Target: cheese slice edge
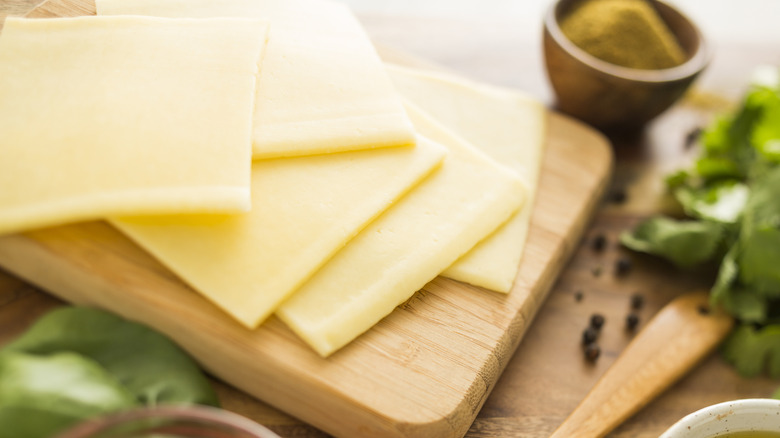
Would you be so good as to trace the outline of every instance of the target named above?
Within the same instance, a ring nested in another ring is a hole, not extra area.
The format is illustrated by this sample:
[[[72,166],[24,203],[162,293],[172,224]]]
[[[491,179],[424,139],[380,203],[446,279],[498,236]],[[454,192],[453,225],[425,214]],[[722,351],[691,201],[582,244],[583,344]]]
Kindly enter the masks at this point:
[[[359,22],[345,5],[337,2],[312,0],[96,0],[98,15],[130,14],[175,17],[208,17],[223,16],[260,18],[272,22],[269,41],[258,83],[253,136],[253,151],[255,158],[267,158],[304,155],[408,145],[414,143],[414,131],[379,57]]]
[[[445,156],[445,148],[421,139],[416,146],[313,156],[256,160],[253,164],[252,193],[253,210],[243,215],[230,215],[115,218],[111,222],[158,259],[187,283],[238,321],[249,328],[257,327],[279,304],[368,223],[438,166]]]
[[[387,69],[396,87],[403,96],[422,108],[451,130],[488,154],[498,162],[506,165],[522,177],[529,189],[527,203],[509,221],[443,272],[443,276],[507,294],[513,286],[527,241],[539,179],[545,144],[547,112],[541,103],[520,92],[479,83],[447,73],[428,71],[388,64]]]
[[[364,229],[280,306],[275,314],[322,356],[328,356],[365,332],[505,221],[523,204],[525,187],[520,179],[469,145],[453,136],[417,108],[407,104],[407,110],[418,132],[446,145],[450,152],[438,170]]]
[[[147,17],[93,17],[30,19],[8,17],[0,41],[0,123],[4,152],[0,170],[0,185],[10,189],[0,192],[0,234],[128,213],[241,212],[250,209],[249,186],[251,120],[257,71],[268,31],[267,23],[245,19],[176,20]],[[218,83],[219,93],[197,91],[212,88]],[[161,35],[175,34],[161,43]],[[187,166],[176,165],[186,159]],[[161,112],[148,111],[153,106]]]

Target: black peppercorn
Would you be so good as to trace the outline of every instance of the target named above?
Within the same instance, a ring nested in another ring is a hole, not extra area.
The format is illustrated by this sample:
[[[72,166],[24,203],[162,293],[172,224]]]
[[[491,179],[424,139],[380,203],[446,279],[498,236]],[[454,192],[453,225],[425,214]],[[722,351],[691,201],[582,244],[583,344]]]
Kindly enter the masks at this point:
[[[584,296],[583,292],[581,290],[577,290],[574,295],[575,301],[579,302],[582,301],[582,300]]]
[[[631,296],[631,309],[634,310],[638,310],[642,308],[644,304],[644,298],[641,294],[637,293],[636,293]]]
[[[630,331],[631,331],[635,330],[639,323],[639,319],[638,315],[634,313],[630,313],[626,318],[626,328]]]
[[[587,345],[584,351],[584,355],[586,359],[590,362],[595,362],[600,355],[600,347],[594,343],[592,343]]]
[[[632,267],[632,264],[630,259],[622,257],[616,262],[615,269],[616,275],[623,276],[629,273]]]
[[[591,272],[594,277],[598,277],[601,275],[602,271],[601,267],[596,267],[591,269]]]
[[[610,195],[610,201],[613,203],[618,204],[622,204],[626,201],[627,197],[625,190],[621,189],[615,189]]]
[[[592,327],[588,327],[583,331],[582,336],[582,344],[586,346],[595,342],[598,337],[598,330]]]
[[[605,318],[603,315],[599,314],[592,314],[590,320],[590,327],[595,328],[593,329],[599,330],[601,329],[605,322]]]
[[[684,140],[684,148],[687,149],[691,148],[699,139],[703,133],[703,129],[700,127],[696,127],[689,131]]]
[[[592,244],[592,249],[597,252],[599,252],[603,251],[606,246],[607,241],[605,235],[603,234],[599,234],[593,239]]]

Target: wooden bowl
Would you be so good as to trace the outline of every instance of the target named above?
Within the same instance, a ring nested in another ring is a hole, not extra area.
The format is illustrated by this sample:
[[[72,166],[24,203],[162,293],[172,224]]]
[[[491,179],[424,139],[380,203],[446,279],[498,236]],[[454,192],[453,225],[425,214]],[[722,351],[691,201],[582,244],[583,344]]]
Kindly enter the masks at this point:
[[[558,109],[604,130],[640,127],[675,103],[707,65],[710,57],[703,36],[697,27],[680,12],[668,5],[658,1],[652,1],[660,16],[664,20],[687,54],[687,60],[681,65],[671,68],[655,70],[636,69],[615,65],[592,56],[572,43],[560,29],[558,22],[578,0],[560,0],[550,8],[545,17],[543,43],[546,71],[556,95]]]

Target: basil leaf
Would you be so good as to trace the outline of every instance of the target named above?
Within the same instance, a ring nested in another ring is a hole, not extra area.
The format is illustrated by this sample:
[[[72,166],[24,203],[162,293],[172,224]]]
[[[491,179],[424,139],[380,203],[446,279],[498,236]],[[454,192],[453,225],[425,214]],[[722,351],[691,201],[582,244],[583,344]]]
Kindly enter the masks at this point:
[[[643,222],[631,232],[624,232],[619,239],[623,245],[633,250],[663,257],[680,267],[685,268],[692,267],[712,259],[717,255],[720,242],[723,236],[723,227],[716,223],[704,221],[680,221],[660,216],[651,218]]]
[[[85,356],[97,362],[118,381],[140,402],[146,405],[153,405],[161,403],[194,403],[212,405],[219,404],[215,392],[192,359],[169,339],[149,328],[100,310],[83,307],[62,307],[51,312],[41,318],[23,335],[0,351],[12,351],[38,355],[45,355],[69,351]]]
[[[134,397],[96,362],[73,353],[59,353],[49,356],[37,356],[15,352],[5,352],[0,355],[0,438],[38,438],[51,435],[80,420],[93,416],[132,407],[138,404]]]

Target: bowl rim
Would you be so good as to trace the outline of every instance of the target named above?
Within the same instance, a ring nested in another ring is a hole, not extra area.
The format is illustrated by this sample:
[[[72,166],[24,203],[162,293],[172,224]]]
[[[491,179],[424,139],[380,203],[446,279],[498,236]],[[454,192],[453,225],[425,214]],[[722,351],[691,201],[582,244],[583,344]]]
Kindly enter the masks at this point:
[[[773,413],[780,416],[780,399],[764,398],[751,398],[749,399],[740,399],[722,402],[702,408],[683,417],[666,430],[659,438],[674,438],[683,437],[685,433],[689,433],[694,431],[698,428],[706,428],[712,421],[712,419],[719,419],[734,415],[754,415],[758,413]],[[716,431],[717,437],[721,433],[727,432],[728,430]]]
[[[564,0],[556,0],[549,6],[544,19],[544,28],[562,49],[577,59],[595,70],[617,77],[628,80],[656,83],[667,82],[685,79],[700,72],[709,64],[711,57],[711,51],[704,35],[696,24],[683,12],[668,3],[657,0],[651,0],[655,3],[659,3],[680,16],[691,29],[699,42],[696,52],[686,61],[680,65],[664,69],[638,69],[616,65],[600,59],[585,51],[568,39],[559,26],[556,12],[559,6]]]
[[[114,427],[120,426],[127,422],[161,419],[196,421],[205,421],[219,426],[226,427],[252,436],[268,438],[279,438],[279,436],[269,429],[241,415],[216,407],[196,404],[178,405],[167,405],[145,406],[115,412],[91,418],[78,423],[57,434],[55,438],[78,438],[90,436],[97,433],[103,433]]]

